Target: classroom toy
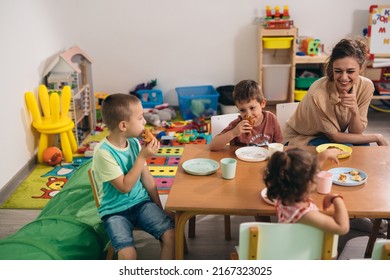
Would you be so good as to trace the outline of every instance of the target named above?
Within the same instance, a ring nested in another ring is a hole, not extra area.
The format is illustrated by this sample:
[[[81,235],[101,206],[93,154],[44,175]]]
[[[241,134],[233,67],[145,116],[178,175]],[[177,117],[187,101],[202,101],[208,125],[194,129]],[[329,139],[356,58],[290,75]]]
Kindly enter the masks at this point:
[[[31,113],[32,117],[32,125],[40,134],[40,138],[38,146],[38,162],[44,162],[43,156],[44,152],[49,146],[49,140],[52,140],[53,136],[60,135],[61,148],[66,162],[72,162],[73,158],[73,152],[76,152],[77,148],[77,143],[74,135],[72,131],[75,125],[73,121],[69,116],[69,111],[72,93],[69,86],[65,86],[61,93],[61,98],[56,91],[49,96],[46,86],[40,85],[38,90],[40,103],[42,110],[42,116],[35,95],[31,92],[25,92],[25,98],[28,109]]]
[[[263,25],[265,28],[272,29],[287,29],[293,27],[293,22],[290,18],[289,9],[287,5],[286,4],[283,8],[283,12],[280,11],[280,7],[279,6],[275,6],[275,11],[273,15],[272,12],[271,8],[268,4],[266,7],[266,17],[264,18]]]
[[[57,164],[61,163],[62,159],[62,152],[59,148],[52,146],[54,147],[49,147],[44,150],[43,155],[43,161],[47,164],[51,166],[57,165]]]
[[[304,38],[302,41],[301,47],[301,51],[310,56],[318,55],[319,51],[320,41],[319,39],[309,38]]]

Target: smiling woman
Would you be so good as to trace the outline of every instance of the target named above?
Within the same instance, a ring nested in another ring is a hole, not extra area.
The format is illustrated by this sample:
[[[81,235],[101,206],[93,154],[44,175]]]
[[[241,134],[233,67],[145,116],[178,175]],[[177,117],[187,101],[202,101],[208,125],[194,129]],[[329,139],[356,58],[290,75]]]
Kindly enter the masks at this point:
[[[306,145],[315,146],[327,143],[346,143],[350,145],[368,145],[373,142],[379,145],[389,145],[382,134],[363,134],[368,122],[367,117],[368,110],[374,90],[374,86],[371,80],[360,75],[368,55],[368,49],[365,41],[348,39],[344,39],[337,43],[327,61],[325,65],[326,76],[314,82],[309,89],[307,93],[300,103],[295,113],[286,124],[283,135],[289,145],[299,146]]]

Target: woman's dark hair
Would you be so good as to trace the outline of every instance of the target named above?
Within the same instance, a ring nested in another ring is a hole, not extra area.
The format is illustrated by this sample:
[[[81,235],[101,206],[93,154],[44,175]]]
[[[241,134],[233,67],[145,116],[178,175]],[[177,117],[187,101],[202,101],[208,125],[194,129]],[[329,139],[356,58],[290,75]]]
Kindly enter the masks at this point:
[[[272,155],[264,172],[264,181],[267,188],[267,196],[271,199],[280,199],[284,205],[289,205],[301,201],[303,196],[307,189],[309,182],[313,180],[318,168],[317,160],[315,156],[304,150],[298,148],[294,148],[283,152],[276,152]]]
[[[355,59],[358,63],[361,69],[364,69],[365,63],[368,58],[368,46],[366,42],[362,40],[343,39],[339,41],[333,49],[331,54],[328,58],[325,64],[325,71],[330,81],[334,81],[333,68],[333,64],[335,60],[340,59],[347,57],[351,57]]]

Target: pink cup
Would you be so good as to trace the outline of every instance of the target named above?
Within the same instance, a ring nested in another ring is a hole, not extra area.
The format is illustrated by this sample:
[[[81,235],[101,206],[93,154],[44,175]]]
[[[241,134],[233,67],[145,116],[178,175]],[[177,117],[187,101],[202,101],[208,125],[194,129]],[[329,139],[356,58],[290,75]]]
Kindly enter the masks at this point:
[[[321,194],[327,194],[331,192],[332,185],[333,179],[333,175],[331,172],[327,171],[321,171],[316,175],[317,177],[317,192]]]

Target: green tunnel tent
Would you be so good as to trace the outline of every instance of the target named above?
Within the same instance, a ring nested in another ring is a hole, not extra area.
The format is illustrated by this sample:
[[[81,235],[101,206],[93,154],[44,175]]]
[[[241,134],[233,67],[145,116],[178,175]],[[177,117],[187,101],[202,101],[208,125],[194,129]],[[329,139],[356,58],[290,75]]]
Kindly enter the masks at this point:
[[[90,260],[103,259],[109,239],[105,231],[104,226],[98,215],[96,207],[91,190],[87,171],[91,166],[91,159],[76,170],[64,187],[62,191],[52,198],[41,212],[37,219],[26,225],[14,234],[0,241],[0,260],[49,260],[53,259],[68,260]]]

